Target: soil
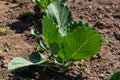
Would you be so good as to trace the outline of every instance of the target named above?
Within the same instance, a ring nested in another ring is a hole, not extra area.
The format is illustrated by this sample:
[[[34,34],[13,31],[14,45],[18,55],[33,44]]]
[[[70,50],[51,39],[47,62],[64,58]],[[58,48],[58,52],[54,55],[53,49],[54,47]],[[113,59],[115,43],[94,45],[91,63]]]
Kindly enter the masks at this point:
[[[20,70],[17,71],[13,74],[8,73],[7,68],[8,64],[12,58],[17,57],[22,57],[28,59],[28,57],[31,53],[35,51],[36,47],[36,39],[35,37],[31,35],[30,30],[34,28],[38,28],[41,32],[41,25],[39,21],[40,21],[42,17],[42,13],[40,9],[36,7],[34,3],[30,2],[30,0],[0,0],[0,27],[6,30],[6,34],[0,36],[0,80],[21,80],[20,78],[24,79],[22,80],[27,80],[28,77],[32,80],[105,80],[105,77],[111,74],[120,69],[120,0],[77,0],[68,2],[68,6],[71,10],[75,21],[81,20],[85,22],[87,22],[92,26],[101,34],[102,34],[107,41],[102,47],[100,52],[96,54],[96,55],[89,59],[83,60],[76,62],[70,67],[69,71],[63,74],[57,73],[52,71],[48,69],[32,66],[34,67],[31,67]],[[37,15],[38,16],[31,15],[24,18],[20,16],[25,12],[31,12]],[[34,19],[35,23],[34,25],[33,21]]]

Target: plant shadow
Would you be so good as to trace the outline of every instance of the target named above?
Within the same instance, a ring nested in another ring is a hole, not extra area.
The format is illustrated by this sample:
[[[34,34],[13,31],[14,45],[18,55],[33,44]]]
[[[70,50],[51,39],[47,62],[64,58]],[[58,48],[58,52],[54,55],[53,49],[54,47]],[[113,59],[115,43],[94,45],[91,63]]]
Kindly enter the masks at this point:
[[[86,78],[82,77],[82,74],[77,75],[77,77],[73,77],[69,75],[65,75],[65,73],[61,74],[63,73],[59,73],[51,70],[47,68],[43,68],[34,66],[32,66],[22,69],[17,70],[14,72],[12,78],[13,76],[13,80],[86,80]]]
[[[120,15],[113,15],[112,14],[113,18],[118,19],[120,19]]]
[[[17,21],[7,25],[9,27],[10,27],[11,30],[15,30],[15,33],[22,33],[27,30],[30,30],[30,27],[35,28],[37,28],[41,34],[42,30],[41,32],[41,24],[42,26],[41,21],[42,17],[43,19],[43,14],[44,14],[41,9],[37,6],[35,6],[34,9],[34,13],[30,12],[25,12],[17,17]]]

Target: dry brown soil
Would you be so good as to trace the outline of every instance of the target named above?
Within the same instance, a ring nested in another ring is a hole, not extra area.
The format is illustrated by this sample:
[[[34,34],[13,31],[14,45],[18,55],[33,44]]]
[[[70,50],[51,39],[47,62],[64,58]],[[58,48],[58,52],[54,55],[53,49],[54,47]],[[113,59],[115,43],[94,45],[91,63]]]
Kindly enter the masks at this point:
[[[72,12],[75,21],[76,20],[81,20],[85,22],[90,22],[88,23],[92,26],[101,34],[106,38],[108,42],[102,46],[101,51],[93,57],[90,59],[80,61],[76,62],[71,66],[69,71],[64,74],[59,74],[47,69],[36,67],[32,67],[17,71],[13,74],[8,73],[7,68],[9,61],[13,58],[19,56],[28,59],[28,55],[36,49],[36,38],[31,35],[30,30],[35,27],[34,26],[40,30],[41,30],[41,26],[38,22],[40,21],[42,15],[40,11],[33,3],[28,0],[0,0],[0,20],[1,28],[5,29],[7,33],[4,35],[0,36],[0,80],[20,80],[20,76],[24,80],[28,80],[25,78],[31,78],[31,80],[104,80],[106,76],[111,74],[119,69],[120,69],[120,0],[76,0],[73,2],[68,3],[68,5]],[[37,16],[32,15],[25,18],[21,18],[21,14],[25,12],[32,12],[36,14]],[[33,24],[33,19],[36,23],[36,25]]]

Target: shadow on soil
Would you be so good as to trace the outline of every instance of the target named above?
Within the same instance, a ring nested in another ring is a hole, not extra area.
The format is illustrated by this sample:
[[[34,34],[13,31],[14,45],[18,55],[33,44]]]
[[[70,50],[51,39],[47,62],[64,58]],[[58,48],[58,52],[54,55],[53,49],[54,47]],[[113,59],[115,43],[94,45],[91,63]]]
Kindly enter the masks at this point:
[[[118,19],[120,19],[120,15],[113,15],[113,18]]]
[[[14,72],[12,78],[13,76],[13,80],[84,80],[87,78],[83,78],[82,75],[83,74],[81,74],[76,77],[69,76],[64,74],[66,73],[63,74],[55,72],[49,69],[43,68],[32,66],[31,67],[22,69],[20,69]]]
[[[22,33],[26,30],[29,30],[30,28],[30,27],[34,26],[34,28],[37,28],[40,32],[41,34],[41,27],[42,23],[41,25],[41,20],[43,16],[43,14],[41,10],[36,6],[34,8],[34,14],[31,12],[27,12],[20,15],[19,16],[17,19],[19,20],[13,23],[7,25],[11,28],[10,29],[17,31],[15,32],[18,33]]]

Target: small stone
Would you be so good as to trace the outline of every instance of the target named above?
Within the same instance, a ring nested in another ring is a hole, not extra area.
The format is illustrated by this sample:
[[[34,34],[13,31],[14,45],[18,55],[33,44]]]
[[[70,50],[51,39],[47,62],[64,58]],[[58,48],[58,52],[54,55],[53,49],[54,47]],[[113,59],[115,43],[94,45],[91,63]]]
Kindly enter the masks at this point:
[[[97,17],[101,18],[104,16],[100,15]]]
[[[100,76],[99,74],[100,78],[104,78],[104,74],[100,74]]]
[[[90,4],[89,8],[92,9],[92,6]]]

